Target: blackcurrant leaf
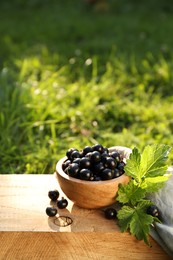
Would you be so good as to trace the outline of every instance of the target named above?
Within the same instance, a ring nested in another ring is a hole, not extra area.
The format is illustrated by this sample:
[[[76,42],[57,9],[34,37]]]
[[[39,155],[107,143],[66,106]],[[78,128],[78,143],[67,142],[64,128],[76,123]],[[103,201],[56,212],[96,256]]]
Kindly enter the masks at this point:
[[[144,189],[137,185],[135,185],[135,181],[134,180],[130,180],[128,184],[122,185],[119,186],[118,194],[117,199],[120,203],[129,203],[133,205],[134,205],[139,201],[144,198],[146,193]]]

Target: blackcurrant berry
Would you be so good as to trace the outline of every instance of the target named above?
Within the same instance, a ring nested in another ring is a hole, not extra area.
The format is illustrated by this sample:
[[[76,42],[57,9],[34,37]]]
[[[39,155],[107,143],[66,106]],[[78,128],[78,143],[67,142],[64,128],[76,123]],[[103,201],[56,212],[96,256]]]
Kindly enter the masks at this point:
[[[101,154],[101,161],[103,162],[107,161],[105,160],[110,157],[109,154],[104,152],[104,153]]]
[[[92,152],[93,152],[93,148],[90,146],[86,146],[85,148],[84,146],[83,153],[84,157],[87,153]]]
[[[123,173],[116,168],[113,170],[114,176],[114,178],[116,178],[122,175]]]
[[[46,210],[46,214],[50,217],[52,217],[56,215],[57,213],[57,209],[52,207],[47,207]]]
[[[73,177],[77,176],[77,175],[79,171],[79,165],[76,163],[71,163],[66,169],[68,170],[66,171],[69,176]]]
[[[108,208],[103,212],[105,213],[105,217],[108,219],[115,219],[117,216],[117,211],[113,208]]]
[[[73,163],[78,163],[76,164],[80,165],[80,162],[81,158],[77,158],[73,160]]]
[[[109,149],[107,147],[103,147],[103,153],[105,153],[109,154]]]
[[[88,169],[81,169],[79,175],[80,173],[80,179],[85,180],[90,180],[92,175],[90,170]]]
[[[152,215],[154,217],[158,217],[159,219],[159,211],[156,205],[152,205],[148,207],[147,210],[147,214]]]
[[[66,153],[67,158],[70,159],[71,159],[71,155],[73,151],[79,151],[75,148],[69,148]]]
[[[111,169],[107,168],[105,168],[101,173],[101,179],[104,180],[108,180],[113,179],[114,175],[114,174]]]
[[[115,169],[117,165],[117,164],[114,158],[110,157],[106,157],[105,160],[104,164],[105,166],[106,167],[111,169]]]
[[[98,162],[100,163],[93,164],[92,169],[94,174],[98,174],[102,171],[104,170],[104,164],[102,162]]]
[[[80,168],[85,168],[86,169],[90,168],[91,164],[90,159],[86,157],[82,157],[84,158],[81,158],[80,163]]]
[[[57,206],[59,209],[63,209],[67,207],[68,203],[68,202],[65,198],[61,197],[63,198],[60,200],[59,201],[58,199]]]
[[[101,181],[101,177],[96,175],[94,175],[94,181]]]
[[[79,151],[76,150],[72,152],[71,155],[71,159],[73,160],[77,158],[80,158],[81,155]]]
[[[101,154],[97,151],[93,151],[90,158],[91,158],[91,162],[99,162],[101,158]]]
[[[62,165],[62,169],[65,170],[71,163],[71,159],[70,161],[69,159],[65,161]]]
[[[92,154],[92,152],[89,152],[84,156],[90,159]]]
[[[93,145],[92,149],[93,147],[93,151],[97,151],[101,153],[102,153],[104,148],[103,147],[101,144],[97,144]]]
[[[112,157],[118,162],[120,162],[121,158],[120,157],[120,153],[119,153],[116,151],[112,152],[110,154],[111,158]]]
[[[124,171],[125,163],[123,162],[119,162],[117,165],[117,167],[120,171]]]
[[[48,196],[52,201],[56,201],[58,199],[59,195],[59,194],[58,190],[52,190],[48,192]]]

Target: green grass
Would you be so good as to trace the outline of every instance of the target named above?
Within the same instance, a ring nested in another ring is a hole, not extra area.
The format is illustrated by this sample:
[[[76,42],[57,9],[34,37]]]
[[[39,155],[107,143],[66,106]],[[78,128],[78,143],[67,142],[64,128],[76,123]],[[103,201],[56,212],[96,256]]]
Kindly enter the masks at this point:
[[[20,0],[13,0],[8,3],[4,0],[0,4],[0,102],[0,173],[53,173],[57,160],[61,158],[69,147],[83,148],[83,146],[99,142],[106,146],[121,145],[142,149],[145,145],[155,143],[163,143],[173,146],[173,120],[172,116],[173,106],[173,81],[172,77],[173,65],[173,38],[172,33],[173,15],[173,8],[170,2],[161,0],[143,1],[128,0],[118,1],[107,1],[110,7],[109,11],[97,11],[96,7],[90,8],[81,0],[24,1]],[[169,163],[173,164],[173,155],[171,151]]]

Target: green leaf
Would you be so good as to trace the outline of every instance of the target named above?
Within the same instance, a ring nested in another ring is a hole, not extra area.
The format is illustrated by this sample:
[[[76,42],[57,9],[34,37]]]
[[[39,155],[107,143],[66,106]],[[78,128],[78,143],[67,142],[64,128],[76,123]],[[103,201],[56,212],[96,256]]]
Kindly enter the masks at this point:
[[[148,236],[150,230],[150,226],[153,222],[153,217],[150,215],[148,215],[145,213],[139,208],[140,209],[135,209],[135,211],[131,220],[130,227],[130,233],[135,236],[138,240],[144,240],[144,242],[148,245],[149,245]]]
[[[149,245],[148,236],[150,229],[150,225],[155,221],[160,221],[157,218],[147,214],[147,207],[152,204],[150,200],[146,200],[147,193],[155,192],[162,188],[164,184],[170,176],[170,174],[166,174],[167,167],[166,162],[170,148],[169,146],[165,145],[152,145],[150,146],[146,146],[141,156],[137,148],[134,148],[129,158],[126,163],[125,171],[128,176],[132,177],[128,184],[123,184],[119,186],[118,194],[117,199],[120,203],[124,204],[119,212],[117,216],[119,220],[120,227],[122,232],[129,230],[131,234],[135,236],[139,240],[143,239],[145,243]]]
[[[139,201],[144,198],[146,192],[142,188],[137,185],[136,184],[134,180],[130,180],[128,184],[119,186],[118,195],[116,199],[118,201],[121,203],[125,203],[123,204],[129,203],[133,205],[134,205]]]
[[[128,230],[129,229],[132,218],[133,218],[134,210],[132,207],[128,206],[123,206],[118,212],[117,216],[118,218],[121,231],[124,232]]]
[[[161,145],[155,144],[157,145],[146,146],[141,156],[140,167],[140,174],[141,178],[144,177],[151,177],[164,175],[167,169],[166,161],[168,157],[168,154],[170,150],[170,147],[167,145]]]
[[[150,215],[146,214],[146,210],[148,206],[152,204],[150,201],[146,200],[143,201],[142,201],[135,207],[123,206],[119,211],[117,216],[118,216],[120,228],[122,232],[127,231],[129,228],[130,233],[135,236],[138,240],[144,240],[144,242],[148,245],[150,244],[148,239],[148,235],[150,230],[150,225],[153,223],[154,219],[155,218]]]
[[[152,177],[144,178],[146,179],[142,182],[141,187],[143,190],[144,188],[147,193],[150,192],[156,192],[161,188],[163,187],[165,183],[171,175],[171,174],[167,175],[161,176]]]
[[[141,156],[137,148],[134,148],[132,151],[132,152],[127,160],[125,168],[126,175],[130,176],[136,180],[137,181],[139,181],[140,177],[138,179],[138,175],[140,167]]]

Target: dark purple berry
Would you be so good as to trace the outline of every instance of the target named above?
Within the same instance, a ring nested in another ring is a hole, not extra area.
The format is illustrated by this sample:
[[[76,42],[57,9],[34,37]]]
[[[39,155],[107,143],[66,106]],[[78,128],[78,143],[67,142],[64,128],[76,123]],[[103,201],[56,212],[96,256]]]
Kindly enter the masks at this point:
[[[50,217],[52,217],[56,215],[57,213],[57,209],[52,207],[47,207],[46,210],[46,214]]]
[[[113,208],[108,208],[103,212],[105,213],[105,217],[108,219],[115,219],[117,216],[117,211]]]
[[[117,167],[120,171],[124,172],[125,163],[123,162],[119,162],[117,165]]]
[[[75,148],[69,148],[66,153],[66,157],[67,155],[68,159],[71,159],[71,155],[73,151],[79,151]]]
[[[56,201],[58,199],[59,195],[59,194],[58,190],[52,190],[48,192],[48,196],[52,201]]]
[[[116,178],[122,175],[123,173],[116,168],[113,170],[114,176],[114,178]]]
[[[91,158],[91,162],[99,162],[101,158],[101,154],[97,151],[93,151],[90,158]]]
[[[70,161],[69,159],[65,161],[62,165],[62,169],[65,170],[71,163],[71,159]]]
[[[90,159],[92,154],[92,152],[89,152],[84,156]]]
[[[77,158],[80,158],[81,155],[79,151],[76,150],[72,152],[71,155],[71,159],[73,160]]]
[[[90,180],[92,175],[91,171],[88,169],[81,169],[79,175],[80,173],[80,179],[85,180]]]
[[[100,174],[102,180],[109,180],[114,178],[114,174],[111,169],[107,168],[106,168],[101,172],[101,176]]]
[[[73,160],[73,163],[78,163],[76,164],[80,165],[80,162],[81,158],[77,158]]]
[[[97,152],[102,153],[104,148],[103,147],[101,144],[97,144],[93,145],[92,149],[93,147],[93,151],[99,151]]]
[[[77,175],[79,171],[79,165],[76,163],[71,163],[66,169],[66,173],[70,176],[72,177],[77,176]]]
[[[109,149],[107,147],[103,147],[103,153],[105,153],[109,154]]]
[[[147,214],[152,215],[154,217],[158,217],[159,219],[159,214],[160,216],[159,211],[159,210],[156,205],[152,205],[148,207],[147,210]]]
[[[101,177],[96,175],[94,175],[94,181],[101,181]]]
[[[98,174],[102,171],[105,169],[103,168],[105,168],[103,163],[101,162],[97,163],[92,166],[92,169],[94,174]]]
[[[110,157],[110,155],[109,154],[104,152],[104,153],[101,154],[101,161],[104,162],[105,162],[106,159]]]
[[[63,198],[60,200],[59,201],[58,199],[57,206],[59,209],[63,209],[67,207],[68,203],[68,202],[65,198],[61,197]]]
[[[83,153],[84,157],[87,153],[92,152],[93,152],[93,148],[90,146],[86,146],[85,148],[84,146]]]
[[[110,157],[106,157],[105,160],[104,164],[106,168],[108,168],[112,169],[116,168],[117,164],[117,163],[114,158]]]
[[[118,162],[120,162],[121,158],[120,155],[121,154],[116,151],[113,152],[111,152],[110,155],[112,157]]]
[[[90,159],[86,157],[82,157],[84,158],[81,158],[80,163],[80,168],[82,169],[83,168],[87,169],[90,168],[91,164]]]

